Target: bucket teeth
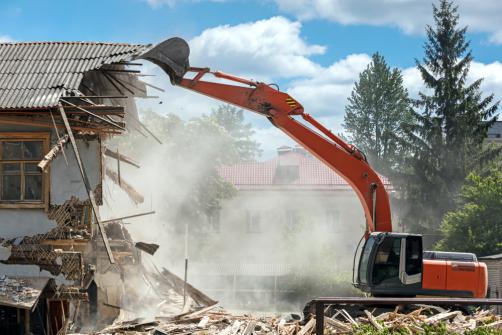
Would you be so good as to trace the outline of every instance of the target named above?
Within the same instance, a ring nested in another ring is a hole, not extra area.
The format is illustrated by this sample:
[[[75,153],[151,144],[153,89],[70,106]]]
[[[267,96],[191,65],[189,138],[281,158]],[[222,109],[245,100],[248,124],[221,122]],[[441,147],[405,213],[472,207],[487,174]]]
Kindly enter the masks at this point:
[[[175,37],[166,40],[158,44],[136,58],[140,59],[144,59],[154,63],[160,67],[169,75],[170,79],[173,84],[178,83],[186,72],[189,65],[189,56],[190,50],[187,42],[183,38]]]

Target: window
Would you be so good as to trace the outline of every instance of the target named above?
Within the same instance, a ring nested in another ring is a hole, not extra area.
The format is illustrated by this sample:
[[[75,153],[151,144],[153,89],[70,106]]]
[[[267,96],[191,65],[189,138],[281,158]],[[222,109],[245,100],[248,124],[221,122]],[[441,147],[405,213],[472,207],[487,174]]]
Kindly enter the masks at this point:
[[[50,135],[47,133],[0,133],[0,207],[9,208],[23,207],[30,208],[43,208],[48,202],[48,192],[49,174],[41,172],[37,165],[48,150],[48,146]]]
[[[410,236],[406,238],[406,266],[405,271],[407,275],[414,275],[418,274],[422,272],[422,248],[421,237]]]
[[[501,138],[502,134],[498,133],[489,133],[488,135],[487,133],[487,138]]]
[[[208,229],[209,232],[218,233],[220,232],[220,210],[218,209],[214,209],[216,210],[213,210],[207,215]]]
[[[261,231],[261,217],[259,212],[247,211],[246,212],[246,223],[247,233],[260,233]]]
[[[399,274],[400,254],[401,242],[401,238],[387,237],[380,244],[376,255],[375,260],[373,271],[373,284],[377,285],[389,280],[396,278],[397,279]]]
[[[367,272],[369,268],[368,266],[369,262],[369,258],[371,254],[375,241],[374,237],[370,236],[364,245],[364,248],[360,257],[360,262],[358,271],[359,273],[358,278],[359,276],[359,281],[363,284],[367,284]]]

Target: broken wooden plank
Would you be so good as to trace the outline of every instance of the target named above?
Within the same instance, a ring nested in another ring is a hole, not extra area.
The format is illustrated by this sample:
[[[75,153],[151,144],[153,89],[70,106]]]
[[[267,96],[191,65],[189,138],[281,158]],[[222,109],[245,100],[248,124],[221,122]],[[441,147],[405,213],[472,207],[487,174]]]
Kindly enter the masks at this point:
[[[339,330],[344,332],[348,332],[352,330],[352,328],[351,326],[346,324],[343,322],[336,320],[336,319],[325,316],[324,318],[326,323],[327,324],[338,329]]]
[[[307,323],[305,326],[303,326],[297,334],[298,335],[306,335],[308,332],[309,334],[311,330],[314,329],[316,323],[316,319],[315,318],[311,318]]]
[[[138,192],[128,183],[124,180],[120,182],[119,181],[117,173],[107,168],[106,169],[106,175],[115,183],[128,194],[128,195],[135,204],[143,203],[144,201],[144,197]]]
[[[54,130],[57,136],[59,142],[61,139],[60,134],[53,115],[52,110],[50,112],[51,119],[54,127]],[[70,165],[68,163],[68,162],[64,148],[61,148],[62,153],[65,160],[66,166]]]
[[[115,262],[108,240],[105,230],[100,218],[99,211],[95,198],[94,193],[91,188],[85,169],[79,154],[78,147],[68,120],[66,114],[62,105],[59,105],[59,110],[72,145],[74,154],[77,161],[84,185],[86,189],[96,221],[98,224],[101,235],[108,257],[111,264],[114,264]]]
[[[192,312],[182,315],[183,318],[186,319],[194,318],[195,317],[203,314],[217,307],[218,307],[218,303],[216,303],[214,304],[206,307],[193,312]]]
[[[125,216],[111,219],[103,220],[102,223],[107,224],[105,223],[115,222],[121,220],[133,218],[154,214],[157,212],[153,211],[150,211],[148,212],[140,213],[132,215]]]
[[[151,255],[154,255],[157,250],[158,250],[159,246],[158,244],[141,242],[136,242],[135,245],[135,247]]]
[[[178,294],[182,294],[183,290],[185,287],[185,281],[173,273],[168,270],[164,268],[159,279],[162,280],[166,280],[169,284]],[[188,283],[186,283],[186,291],[191,298],[197,303],[201,305],[205,305],[208,306],[217,304],[217,301],[213,300],[205,294]]]
[[[126,129],[120,125],[116,123],[94,113],[80,106],[74,104],[66,100],[62,99],[59,99],[63,102],[71,106],[88,114],[106,123],[123,131],[127,130]],[[61,105],[61,109],[62,107],[64,109],[65,106]]]
[[[249,321],[244,330],[242,334],[243,335],[251,335],[255,328],[256,324],[256,320],[252,320],[250,321]]]
[[[140,166],[138,162],[131,158],[121,153],[115,152],[105,147],[104,153],[105,155],[131,165],[137,168],[140,168]]]
[[[495,328],[497,329],[502,328],[502,320],[498,320],[498,321],[493,322],[484,326],[484,327],[491,328]]]
[[[378,323],[378,322],[375,318],[369,311],[365,310],[363,310],[372,326],[379,330],[379,331],[384,329],[384,327]]]
[[[45,155],[38,165],[38,166],[42,171],[46,171],[45,170],[51,161],[55,159],[59,153],[64,153],[64,150],[63,145],[67,143],[69,139],[69,135],[64,135],[64,136],[60,138],[50,151]]]
[[[424,320],[425,323],[432,324],[441,321],[453,318],[457,316],[457,315],[461,315],[463,313],[460,311],[455,311],[451,312],[447,312],[438,314],[428,318]]]
[[[341,309],[341,313],[346,319],[348,321],[353,325],[358,325],[358,324],[352,317],[345,309]]]

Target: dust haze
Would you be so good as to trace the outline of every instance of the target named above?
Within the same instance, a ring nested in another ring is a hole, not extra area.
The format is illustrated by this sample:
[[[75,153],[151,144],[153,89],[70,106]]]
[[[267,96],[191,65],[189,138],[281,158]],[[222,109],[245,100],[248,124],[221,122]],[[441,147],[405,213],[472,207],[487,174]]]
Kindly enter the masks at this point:
[[[205,183],[213,177],[212,162],[224,148],[225,142],[211,132],[203,133],[196,137],[196,143],[187,143],[181,146],[172,144],[169,138],[186,135],[175,129],[169,134],[158,134],[163,129],[151,129],[164,143],[159,145],[151,136],[145,137],[133,131],[119,140],[112,140],[105,144],[110,149],[132,157],[140,163],[141,169],[120,163],[121,178],[144,196],[144,202],[136,205],[126,193],[107,177],[104,183],[105,204],[102,210],[102,219],[119,217],[154,210],[156,214],[123,221],[134,241],[160,244],[160,249],[152,256],[142,253],[144,263],[155,263],[158,268],[165,267],[183,278],[186,251],[189,259],[188,281],[211,297],[219,301],[223,307],[233,310],[291,311],[299,313],[306,302],[318,296],[341,295],[358,295],[352,284],[352,266],[355,249],[364,231],[363,211],[353,190],[337,192],[253,191],[235,191],[219,204],[216,216],[194,211],[190,205],[199,200]],[[104,166],[113,171],[117,171],[117,161],[106,157]],[[134,274],[130,282],[138,280]],[[188,226],[188,239],[185,234]]]

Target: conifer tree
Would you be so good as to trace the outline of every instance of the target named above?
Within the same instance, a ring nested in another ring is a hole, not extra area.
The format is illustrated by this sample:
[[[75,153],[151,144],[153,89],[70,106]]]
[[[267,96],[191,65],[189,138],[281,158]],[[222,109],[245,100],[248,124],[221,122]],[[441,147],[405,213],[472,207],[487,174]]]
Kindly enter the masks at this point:
[[[407,228],[414,227],[416,231],[438,234],[439,224],[445,212],[454,209],[455,199],[466,176],[481,163],[491,161],[497,154],[497,150],[482,147],[488,128],[495,122],[498,102],[494,102],[493,94],[484,97],[480,89],[482,78],[468,83],[468,76],[470,65],[473,59],[469,43],[466,39],[467,27],[459,28],[458,8],[451,0],[440,0],[438,6],[433,5],[434,26],[426,26],[427,39],[424,47],[425,55],[422,62],[415,60],[426,88],[415,102],[415,123],[407,128],[408,142],[413,151],[410,161],[410,172],[405,193],[410,209],[406,218]]]
[[[403,81],[401,71],[395,68],[391,70],[382,55],[374,53],[370,64],[360,75],[348,100],[348,104],[345,109],[344,126],[351,140],[359,149],[363,151],[374,168],[381,173],[388,175],[394,170],[398,169],[404,155],[404,148],[395,137],[403,137],[402,123],[409,123],[412,117],[407,90],[403,86]]]

